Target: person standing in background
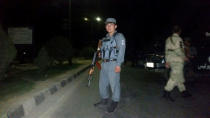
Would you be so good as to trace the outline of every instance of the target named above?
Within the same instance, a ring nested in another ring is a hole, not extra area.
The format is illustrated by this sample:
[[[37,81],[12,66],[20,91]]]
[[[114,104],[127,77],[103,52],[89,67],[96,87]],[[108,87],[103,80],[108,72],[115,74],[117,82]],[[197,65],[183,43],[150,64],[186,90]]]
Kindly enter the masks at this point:
[[[169,69],[169,68],[171,69],[170,74],[169,80],[168,80],[166,85],[164,88],[164,90],[163,97],[171,101],[175,101],[174,100],[171,96],[171,91],[177,86],[182,95],[182,97],[188,97],[192,95],[187,91],[185,86],[184,83],[185,82],[183,70],[184,66],[184,62],[188,60],[189,59],[185,56],[184,45],[182,38],[180,36],[181,32],[181,28],[178,26],[174,26],[173,28],[173,32],[172,36],[168,37],[166,41],[165,48],[165,58],[166,60],[165,67]]]

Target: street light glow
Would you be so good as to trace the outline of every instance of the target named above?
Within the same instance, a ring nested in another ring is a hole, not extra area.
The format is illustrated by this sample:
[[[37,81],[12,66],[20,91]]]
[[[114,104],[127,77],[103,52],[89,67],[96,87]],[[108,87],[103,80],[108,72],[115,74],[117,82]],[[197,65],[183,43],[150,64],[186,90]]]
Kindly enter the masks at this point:
[[[208,32],[205,33],[206,37],[210,37],[210,33]]]
[[[86,17],[84,17],[84,21],[88,21],[89,19]]]
[[[101,18],[100,17],[96,17],[96,21],[100,22],[101,20]]]

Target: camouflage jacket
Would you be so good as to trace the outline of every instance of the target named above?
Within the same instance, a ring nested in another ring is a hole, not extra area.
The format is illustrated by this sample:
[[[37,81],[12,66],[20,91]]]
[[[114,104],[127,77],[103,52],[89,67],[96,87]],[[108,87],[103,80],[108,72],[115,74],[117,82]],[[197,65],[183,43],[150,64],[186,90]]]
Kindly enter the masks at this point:
[[[184,61],[185,55],[184,50],[184,46],[182,38],[177,34],[175,32],[174,34],[166,39],[165,50],[165,56],[166,62],[179,62],[183,63]]]

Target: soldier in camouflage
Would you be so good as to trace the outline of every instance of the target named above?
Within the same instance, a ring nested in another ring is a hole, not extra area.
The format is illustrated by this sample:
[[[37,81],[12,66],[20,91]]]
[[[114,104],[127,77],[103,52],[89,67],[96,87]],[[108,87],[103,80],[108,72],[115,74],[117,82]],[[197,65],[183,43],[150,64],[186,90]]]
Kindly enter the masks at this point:
[[[182,97],[188,97],[192,95],[187,91],[186,90],[184,83],[185,81],[183,72],[184,62],[188,60],[185,55],[184,48],[183,40],[182,39],[179,35],[181,34],[181,28],[178,26],[174,26],[173,31],[173,32],[172,36],[168,37],[166,41],[165,48],[165,53],[166,65],[165,63],[166,68],[171,69],[170,74],[169,80],[164,88],[164,92],[163,97],[171,101],[174,101],[170,94],[173,89],[177,86],[182,95]]]

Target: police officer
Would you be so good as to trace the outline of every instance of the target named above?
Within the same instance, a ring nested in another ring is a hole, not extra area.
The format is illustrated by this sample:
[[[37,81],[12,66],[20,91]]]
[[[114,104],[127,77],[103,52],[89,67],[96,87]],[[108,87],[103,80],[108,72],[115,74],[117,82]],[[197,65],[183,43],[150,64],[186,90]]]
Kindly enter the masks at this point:
[[[99,87],[99,91],[101,99],[101,101],[93,105],[97,106],[96,107],[109,105],[108,104],[109,92],[109,87],[111,88],[112,96],[112,100],[111,104],[107,107],[107,112],[113,112],[116,108],[120,99],[120,78],[121,66],[124,61],[124,57],[126,45],[125,42],[125,38],[122,33],[118,33],[116,30],[117,27],[115,18],[107,18],[105,22],[105,27],[107,32],[108,32],[106,36],[102,39],[101,54],[100,53],[102,60],[102,68],[100,72]]]
[[[165,63],[166,68],[171,68],[170,75],[169,79],[164,89],[164,92],[163,97],[172,101],[174,101],[174,99],[170,96],[170,92],[177,86],[179,90],[182,94],[182,97],[187,97],[191,96],[189,92],[187,91],[186,90],[184,83],[185,81],[183,73],[184,61],[186,61],[188,60],[185,55],[184,48],[183,40],[182,39],[179,35],[181,34],[181,28],[178,26],[174,26],[173,31],[173,32],[172,36],[168,37],[166,41],[165,48],[165,53],[166,65]]]

